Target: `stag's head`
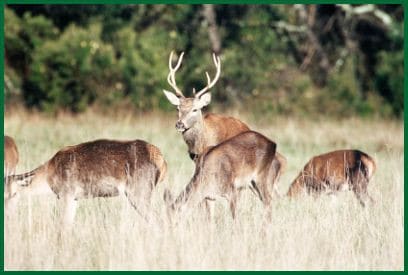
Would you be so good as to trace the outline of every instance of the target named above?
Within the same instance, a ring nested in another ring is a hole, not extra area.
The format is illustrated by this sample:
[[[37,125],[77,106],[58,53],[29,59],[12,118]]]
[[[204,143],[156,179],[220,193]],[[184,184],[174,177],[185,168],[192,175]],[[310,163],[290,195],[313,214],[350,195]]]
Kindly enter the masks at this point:
[[[197,92],[193,88],[194,97],[185,97],[181,91],[176,85],[175,76],[176,71],[180,68],[184,53],[181,54],[175,67],[172,66],[173,52],[171,52],[169,60],[169,72],[167,80],[170,85],[173,89],[175,93],[163,90],[167,98],[173,105],[177,106],[178,114],[178,120],[175,125],[177,130],[183,133],[192,127],[198,122],[202,120],[202,114],[201,109],[210,103],[211,99],[211,95],[209,91],[215,84],[219,78],[221,70],[221,65],[219,57],[213,54],[213,60],[217,70],[215,78],[212,81],[207,71],[206,73],[207,81],[207,86]]]

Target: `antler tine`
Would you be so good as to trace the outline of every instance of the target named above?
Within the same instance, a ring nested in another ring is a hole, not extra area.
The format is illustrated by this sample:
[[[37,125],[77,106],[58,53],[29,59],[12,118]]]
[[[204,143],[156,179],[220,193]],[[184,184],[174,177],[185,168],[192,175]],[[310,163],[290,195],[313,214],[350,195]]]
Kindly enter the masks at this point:
[[[175,74],[181,65],[184,54],[184,52],[181,53],[179,58],[175,67],[172,67],[172,60],[174,51],[173,53],[173,50],[170,54],[169,61],[169,73],[167,79],[167,80],[170,85],[174,90],[177,96],[181,97],[185,97],[184,96],[179,88],[177,87],[175,79]]]
[[[220,66],[220,58],[219,57],[214,54],[216,53],[213,53],[213,60],[216,65],[217,67],[217,65]]]
[[[172,61],[171,63],[172,59],[173,51],[172,51],[170,56],[169,63],[169,68],[172,70],[177,71],[179,68],[183,59],[184,53],[184,52],[181,53],[176,65],[173,69],[172,66]]]
[[[171,72],[172,69],[172,60],[174,51],[171,51],[169,58],[169,68]]]
[[[211,82],[211,79],[208,73],[209,72],[205,72],[207,79],[207,86],[205,87],[196,94],[196,97],[200,97],[204,94],[209,91],[209,89],[213,87],[218,80],[220,76],[221,70],[221,65],[220,58],[213,53],[213,61],[217,69],[215,77]]]
[[[211,79],[207,71],[205,72],[207,79],[207,86],[210,86],[211,82]]]

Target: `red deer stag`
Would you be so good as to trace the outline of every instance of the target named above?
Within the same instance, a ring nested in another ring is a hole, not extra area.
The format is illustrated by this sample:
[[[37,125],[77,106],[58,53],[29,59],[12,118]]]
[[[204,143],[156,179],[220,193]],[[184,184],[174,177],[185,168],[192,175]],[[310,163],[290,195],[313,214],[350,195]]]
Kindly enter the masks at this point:
[[[144,217],[147,212],[152,190],[158,182],[162,181],[165,175],[167,165],[159,149],[153,145],[141,140],[126,141],[104,140],[97,140],[66,147],[56,153],[49,161],[30,172],[24,174],[9,176],[4,193],[6,206],[16,198],[18,194],[25,191],[30,193],[43,192],[51,189],[64,204],[64,225],[71,225],[75,216],[77,200],[82,198],[109,197],[125,194],[136,211]]]
[[[4,136],[4,176],[8,176],[14,173],[19,160],[19,155],[17,147],[15,142],[14,139],[9,136]]]
[[[176,71],[180,68],[183,59],[184,51],[180,56],[175,67],[172,66],[173,52],[171,52],[169,60],[169,73],[167,78],[168,82],[173,89],[175,93],[163,90],[166,97],[173,105],[177,106],[178,112],[178,120],[175,126],[178,131],[182,133],[183,138],[187,145],[190,157],[194,160],[205,151],[207,147],[216,145],[240,133],[250,130],[248,126],[241,121],[232,117],[225,116],[211,113],[202,114],[202,108],[208,105],[211,100],[211,95],[210,90],[215,84],[220,77],[221,69],[221,63],[219,57],[213,54],[213,59],[216,69],[216,75],[212,81],[207,71],[206,73],[207,81],[207,86],[193,95],[195,97],[185,97],[181,91],[177,86],[175,78]],[[277,152],[273,161],[273,165],[277,171],[277,181],[283,172],[286,165],[286,158]]]
[[[236,215],[236,209],[237,197],[239,189],[250,187],[259,197],[267,209],[269,219],[270,213],[271,194],[276,177],[276,170],[273,166],[273,161],[276,151],[276,144],[257,132],[248,131],[237,135],[215,146],[210,148],[198,158],[193,178],[173,203],[169,190],[165,190],[164,199],[172,211],[176,210],[187,209],[191,209],[195,206],[209,203],[208,200],[216,200],[220,198],[226,199],[229,203],[231,213],[234,220]]]
[[[367,186],[376,169],[376,164],[372,157],[363,152],[356,150],[339,150],[313,157],[304,167],[298,176],[291,185],[287,194],[290,197],[294,197],[305,191],[316,194],[320,193],[324,191],[335,192],[341,190],[345,187],[351,189],[354,193],[362,206],[365,206],[365,202],[367,198],[373,201],[373,199],[368,195]]]

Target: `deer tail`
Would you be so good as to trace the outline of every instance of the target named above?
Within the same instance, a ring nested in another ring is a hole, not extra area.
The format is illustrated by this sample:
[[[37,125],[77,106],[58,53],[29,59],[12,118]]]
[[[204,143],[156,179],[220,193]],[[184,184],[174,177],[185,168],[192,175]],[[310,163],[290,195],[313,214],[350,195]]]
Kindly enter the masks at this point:
[[[32,182],[33,177],[34,177],[39,170],[44,166],[42,165],[29,172],[28,172],[21,174],[15,175],[11,175],[6,177],[4,182],[6,183],[11,182],[16,182],[21,186],[29,186]]]

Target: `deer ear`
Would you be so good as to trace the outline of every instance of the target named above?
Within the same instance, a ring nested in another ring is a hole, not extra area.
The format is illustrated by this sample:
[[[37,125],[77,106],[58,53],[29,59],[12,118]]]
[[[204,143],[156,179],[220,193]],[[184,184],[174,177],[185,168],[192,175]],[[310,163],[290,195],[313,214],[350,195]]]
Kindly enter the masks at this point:
[[[203,108],[203,107],[208,105],[211,101],[211,93],[208,92],[202,95],[202,96],[198,98],[198,104],[197,108]]]
[[[163,91],[164,93],[167,98],[170,102],[172,104],[177,106],[180,105],[180,100],[174,93],[164,90]]]

